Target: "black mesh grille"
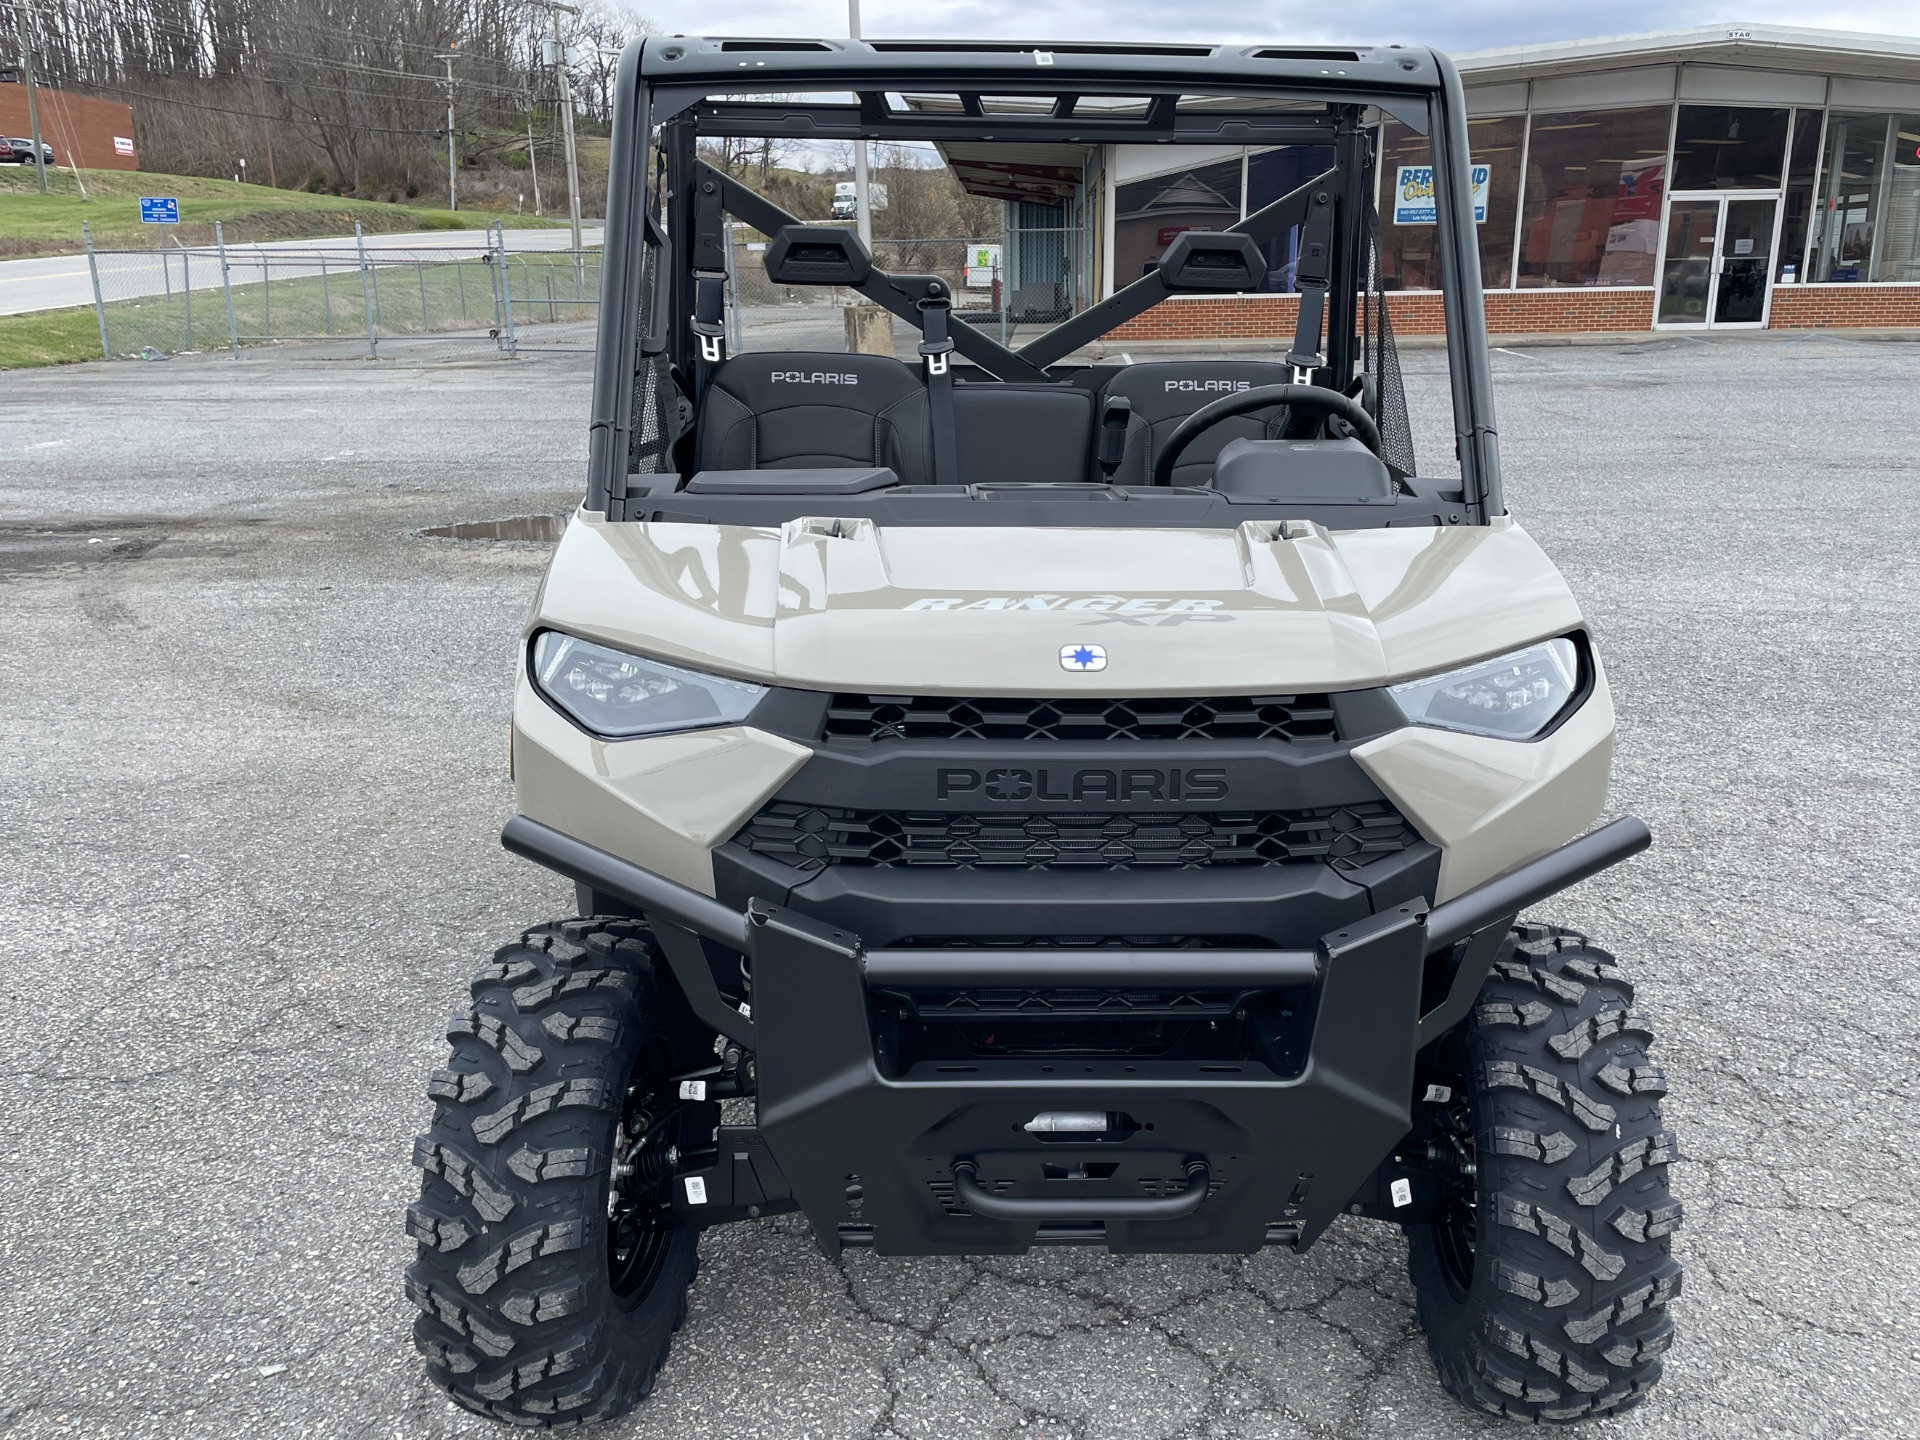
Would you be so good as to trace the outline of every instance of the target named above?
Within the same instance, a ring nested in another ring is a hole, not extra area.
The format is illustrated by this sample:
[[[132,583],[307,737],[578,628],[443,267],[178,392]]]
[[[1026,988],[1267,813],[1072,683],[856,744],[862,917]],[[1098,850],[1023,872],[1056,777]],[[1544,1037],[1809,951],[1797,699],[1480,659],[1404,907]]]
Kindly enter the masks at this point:
[[[1135,699],[1077,697],[1066,699],[970,698],[836,694],[830,704],[825,732],[829,741],[966,739],[1075,741],[1219,739],[1297,741],[1335,736],[1334,715],[1326,695]]]
[[[637,355],[629,440],[628,472],[634,474],[660,474],[672,469],[671,450],[676,431],[674,410],[679,398],[666,355]],[[651,334],[658,317],[653,312],[661,248],[650,235],[642,245],[638,292],[637,333],[643,338]]]
[[[1416,475],[1416,462],[1404,388],[1382,280],[1378,217],[1369,206],[1367,221],[1368,276],[1363,301],[1363,366],[1376,376],[1378,387],[1378,422],[1381,433],[1381,459],[1402,476]]]
[[[1040,1021],[1067,1018],[1134,1019],[1161,1019],[1208,1018],[1232,1013],[1236,992],[1232,992],[1032,989],[994,989],[922,991],[909,997],[911,1013],[919,1019],[931,1021],[960,1021],[1016,1019]]]
[[[1277,865],[1322,862],[1347,870],[1404,850],[1418,841],[1418,835],[1390,805],[1380,802],[1289,812],[1167,812],[1116,814],[883,812],[772,802],[755,815],[733,839],[744,848],[802,871],[817,871],[831,865],[952,869],[1008,868],[1098,870]]]

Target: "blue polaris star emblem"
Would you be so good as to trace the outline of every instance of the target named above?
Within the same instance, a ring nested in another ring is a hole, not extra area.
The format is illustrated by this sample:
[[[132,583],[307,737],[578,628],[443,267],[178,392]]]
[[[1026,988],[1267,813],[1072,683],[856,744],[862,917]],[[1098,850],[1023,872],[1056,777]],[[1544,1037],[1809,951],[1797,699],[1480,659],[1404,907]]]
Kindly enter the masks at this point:
[[[1105,669],[1107,664],[1107,654],[1102,646],[1081,643],[1062,646],[1059,653],[1062,669],[1075,672],[1097,672]]]

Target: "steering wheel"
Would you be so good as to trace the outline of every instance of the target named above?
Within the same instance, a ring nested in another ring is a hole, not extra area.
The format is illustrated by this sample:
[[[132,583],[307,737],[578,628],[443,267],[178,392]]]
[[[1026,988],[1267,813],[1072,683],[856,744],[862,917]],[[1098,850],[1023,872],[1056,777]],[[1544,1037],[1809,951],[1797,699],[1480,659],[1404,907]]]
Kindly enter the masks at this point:
[[[1332,389],[1311,385],[1279,384],[1257,387],[1220,398],[1193,411],[1170,434],[1156,458],[1150,481],[1153,486],[1170,486],[1176,461],[1199,435],[1225,419],[1282,404],[1294,410],[1305,410],[1344,421],[1371,450],[1378,454],[1382,445],[1378,425],[1358,400]]]

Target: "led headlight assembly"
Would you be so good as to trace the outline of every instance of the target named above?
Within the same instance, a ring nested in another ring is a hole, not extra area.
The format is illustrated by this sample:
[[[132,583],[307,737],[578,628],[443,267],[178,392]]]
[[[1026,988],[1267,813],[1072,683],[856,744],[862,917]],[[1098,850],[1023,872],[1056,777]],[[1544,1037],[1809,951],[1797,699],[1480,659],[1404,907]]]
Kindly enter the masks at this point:
[[[633,655],[554,631],[543,631],[534,640],[532,673],[535,684],[544,696],[589,731],[610,738],[626,738],[743,722],[766,691],[766,687],[695,672]]]
[[[1410,723],[1465,733],[1520,741],[1540,735],[1568,706],[1580,690],[1580,656],[1572,639],[1558,638],[1442,674],[1388,687],[1389,694]]]

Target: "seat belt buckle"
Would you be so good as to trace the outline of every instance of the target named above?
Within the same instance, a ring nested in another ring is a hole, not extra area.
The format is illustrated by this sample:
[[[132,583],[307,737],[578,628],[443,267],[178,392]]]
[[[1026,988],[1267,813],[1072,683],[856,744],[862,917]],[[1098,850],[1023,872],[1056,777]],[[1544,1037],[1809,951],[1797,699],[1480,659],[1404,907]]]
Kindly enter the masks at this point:
[[[690,327],[698,342],[701,361],[708,364],[719,364],[725,357],[725,325],[696,318],[690,322]]]
[[[1292,383],[1299,385],[1314,385],[1314,372],[1325,364],[1324,358],[1317,353],[1308,354],[1295,350],[1289,352],[1285,357],[1285,361],[1292,369]]]
[[[950,355],[955,347],[951,339],[940,341],[923,341],[918,348],[921,356],[927,361],[927,373],[931,376],[944,376],[950,372]]]

